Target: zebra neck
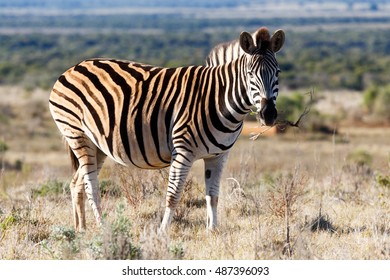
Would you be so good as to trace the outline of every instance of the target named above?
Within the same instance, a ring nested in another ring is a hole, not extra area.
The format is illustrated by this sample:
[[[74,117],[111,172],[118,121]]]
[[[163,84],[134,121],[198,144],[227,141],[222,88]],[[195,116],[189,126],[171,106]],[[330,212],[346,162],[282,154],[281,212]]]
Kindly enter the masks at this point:
[[[220,105],[220,110],[223,115],[230,120],[233,126],[240,125],[245,118],[247,114],[251,111],[252,105],[247,93],[247,86],[246,71],[247,65],[245,55],[230,63],[221,66],[217,68],[215,76],[217,81],[215,91],[217,94],[215,95],[216,103]]]

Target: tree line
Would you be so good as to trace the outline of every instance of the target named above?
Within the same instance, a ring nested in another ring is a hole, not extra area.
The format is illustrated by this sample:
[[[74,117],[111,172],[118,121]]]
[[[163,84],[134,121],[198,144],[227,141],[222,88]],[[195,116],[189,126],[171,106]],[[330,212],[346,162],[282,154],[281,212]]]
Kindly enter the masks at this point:
[[[226,32],[163,32],[155,34],[131,34],[119,33],[107,34],[101,33],[79,34],[30,34],[0,35],[0,84],[22,85],[28,88],[40,87],[48,89],[65,70],[84,59],[95,57],[109,57],[137,61],[167,67],[204,64],[204,60],[210,50],[220,42],[227,41],[237,38],[240,32]],[[277,55],[281,70],[280,81],[281,85],[292,89],[316,87],[326,89],[342,89],[364,90],[370,86],[390,83],[390,40],[390,30],[356,30],[347,31],[286,32],[286,43],[282,51]]]

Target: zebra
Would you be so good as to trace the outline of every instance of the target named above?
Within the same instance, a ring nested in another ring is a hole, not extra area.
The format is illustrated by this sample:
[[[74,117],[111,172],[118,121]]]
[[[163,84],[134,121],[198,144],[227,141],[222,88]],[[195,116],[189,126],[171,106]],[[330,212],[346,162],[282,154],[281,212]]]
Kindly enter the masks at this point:
[[[245,54],[228,63],[216,66],[192,66],[173,68],[164,68],[130,61],[102,58],[84,60],[63,73],[55,83],[49,97],[50,112],[68,147],[74,172],[70,185],[75,229],[80,232],[86,230],[85,209],[85,198],[89,202],[98,225],[102,224],[98,175],[107,156],[121,165],[149,169],[158,169],[170,166],[165,209],[159,232],[166,232],[170,224],[188,174],[193,162],[203,158],[205,170],[207,229],[213,230],[217,225],[217,208],[221,175],[230,150],[240,135],[245,117],[254,105],[263,124],[272,125],[277,117],[275,102],[278,92],[278,74],[280,70],[274,54],[283,47],[284,32],[280,30],[271,37],[263,36],[255,43],[250,33],[244,32],[240,33],[239,44]]]

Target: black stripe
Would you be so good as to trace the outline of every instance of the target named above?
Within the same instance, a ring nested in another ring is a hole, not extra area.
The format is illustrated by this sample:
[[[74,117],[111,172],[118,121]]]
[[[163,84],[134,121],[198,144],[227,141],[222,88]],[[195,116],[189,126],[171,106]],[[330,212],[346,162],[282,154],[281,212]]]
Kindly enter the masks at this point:
[[[217,69],[213,69],[211,73],[213,77],[211,87],[211,92],[207,96],[209,102],[209,106],[207,107],[212,125],[218,130],[225,133],[231,133],[235,131],[224,126],[219,117],[217,111],[219,109],[223,116],[228,115],[235,121],[237,122],[235,118],[231,115],[226,106],[225,101],[225,97],[224,99],[225,93],[224,88],[219,87],[219,92],[216,92],[216,84],[220,82]],[[220,105],[217,110],[216,95],[220,96],[218,101]],[[221,84],[218,86],[222,86]]]
[[[200,113],[205,111],[205,106],[201,103],[202,97],[201,92],[206,92],[208,87],[209,81],[211,76],[211,72],[213,68],[206,68],[203,76],[202,74],[200,78],[200,83],[202,86],[199,90],[196,95],[196,98],[193,104],[195,109],[193,115],[194,120],[193,123],[195,127],[197,134],[198,137],[201,141],[207,152],[209,153],[209,148],[202,134],[202,130],[201,126],[202,118],[199,118],[200,114]],[[208,125],[203,123],[203,126]]]
[[[115,124],[115,105],[113,97],[109,92],[106,87],[102,84],[98,76],[90,71],[87,67],[80,65],[76,65],[74,70],[82,74],[88,78],[102,95],[105,101],[107,107],[109,122],[109,131],[107,137],[105,135],[103,127],[101,127],[100,135],[105,136],[106,142],[109,150],[112,155],[113,153],[113,132]],[[106,65],[102,65],[97,59],[93,63],[96,67],[100,68],[106,71]],[[101,124],[100,115],[93,115],[94,121]]]
[[[142,96],[139,99],[133,111],[135,114],[134,120],[135,132],[136,137],[139,149],[144,159],[145,163],[151,167],[156,167],[151,164],[148,159],[147,156],[145,147],[143,131],[143,119],[144,117],[143,110],[147,98],[146,97],[147,94],[151,94],[149,92],[150,86],[152,86],[151,81],[154,77],[161,69],[157,69],[153,71],[151,69],[149,72],[150,74],[148,80],[145,80],[142,85],[142,93],[141,91]]]
[[[158,118],[159,116],[159,112],[163,110],[162,105],[162,100],[164,96],[168,96],[171,94],[166,90],[161,92],[157,92],[158,83],[156,81],[154,92],[158,95],[151,114],[151,130],[152,136],[156,149],[159,158],[161,162],[168,164],[171,162],[167,161],[162,158],[160,148],[162,144],[159,141],[159,124],[161,123]],[[173,82],[172,77],[176,70],[177,69],[167,69],[165,70],[161,89],[167,89],[169,84]],[[168,133],[168,127],[165,127],[166,133]]]
[[[70,103],[81,112],[83,111],[80,105],[75,100],[63,93],[59,91],[54,88],[53,89],[52,91],[58,95],[60,97],[64,99]]]
[[[234,143],[228,146],[226,146],[218,142],[215,138],[213,134],[210,130],[207,124],[207,120],[208,118],[206,114],[206,99],[208,95],[207,94],[203,94],[201,101],[202,110],[200,110],[201,114],[201,117],[203,125],[203,130],[206,135],[208,139],[212,144],[220,149],[225,150],[231,148]],[[215,82],[213,78],[212,79],[212,74],[209,74],[207,78],[208,80],[210,76],[210,78],[212,83],[212,89],[215,88],[214,83]],[[206,146],[208,153],[210,149]],[[209,84],[208,83],[206,79],[205,85]]]
[[[80,117],[75,113],[69,109],[64,106],[57,103],[51,100],[49,100],[49,103],[55,107],[56,107],[61,110],[64,111],[73,116],[79,121],[81,121]]]
[[[196,138],[192,129],[192,127],[188,127],[188,130],[187,131],[190,136],[191,136],[192,140],[195,145],[195,147],[199,147],[198,142],[197,144]]]
[[[199,81],[196,76],[195,73],[198,68],[196,67],[189,67],[187,68],[183,68],[183,72],[187,74],[185,83],[184,84],[184,88],[182,90],[183,99],[181,105],[181,106],[177,114],[177,117],[173,124],[174,128],[176,124],[176,123],[180,121],[184,121],[182,119],[185,113],[189,113],[189,117],[191,115],[189,111],[188,110],[188,104],[191,96],[193,96],[193,92],[199,92],[198,91],[199,85]],[[194,88],[192,92],[192,88],[194,83],[195,83]],[[178,81],[181,86],[182,82],[183,81]],[[188,123],[187,119],[184,123]]]
[[[239,65],[244,65],[246,62],[245,56],[243,56],[240,60],[235,63],[234,68],[230,67],[229,72],[232,72],[236,74],[235,81],[236,81],[233,90],[232,95],[229,99],[229,104],[233,107],[236,112],[243,115],[248,113],[250,107],[252,106],[247,93],[247,89],[245,86],[246,73],[243,73],[243,67]],[[239,108],[247,109],[248,107],[247,111],[244,111]],[[237,103],[234,103],[234,96],[235,98]],[[243,99],[246,104],[243,103],[241,99]]]
[[[104,65],[104,70],[108,73],[113,81],[121,88],[123,100],[123,104],[121,110],[121,114],[119,126],[119,131],[122,144],[125,150],[125,152],[128,158],[133,165],[137,166],[133,161],[131,155],[131,148],[129,139],[127,126],[128,122],[128,116],[131,96],[133,93],[131,86],[127,82],[125,78],[118,73],[110,66],[108,64],[100,65],[104,63],[99,63],[98,67],[102,69]],[[129,70],[128,64],[110,59],[110,62],[118,65],[121,69]],[[140,78],[141,76],[137,71],[133,71],[136,77],[134,78]]]
[[[75,126],[70,124],[67,122],[63,120],[59,119],[55,119],[56,122],[62,123],[74,129],[79,131],[84,132],[83,130],[78,127]]]
[[[72,140],[79,139],[84,139],[84,136],[72,136],[64,135],[65,138],[72,139]]]
[[[180,96],[182,88],[181,87],[183,77],[185,73],[184,68],[179,71],[179,72],[177,76],[176,83],[176,91],[169,94],[173,95],[172,99],[171,97],[170,103],[167,106],[165,117],[165,125],[167,134],[167,138],[166,140],[169,145],[172,140],[173,140],[172,131],[173,124],[172,122],[173,118],[173,114],[175,106],[177,103],[178,97]],[[166,106],[164,103],[164,107]]]

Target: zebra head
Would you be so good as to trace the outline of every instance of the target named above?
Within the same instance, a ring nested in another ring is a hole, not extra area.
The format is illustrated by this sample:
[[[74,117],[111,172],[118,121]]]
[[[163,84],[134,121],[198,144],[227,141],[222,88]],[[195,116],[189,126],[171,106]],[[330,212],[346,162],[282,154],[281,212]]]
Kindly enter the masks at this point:
[[[246,77],[247,81],[247,92],[252,104],[256,106],[258,117],[262,125],[273,125],[277,117],[277,111],[275,106],[279,88],[278,77],[280,70],[274,54],[281,49],[284,43],[285,36],[283,30],[277,30],[271,38],[267,28],[261,28],[256,35],[256,45],[253,39],[252,35],[247,32],[242,32],[240,36],[240,45],[243,51],[246,53],[247,59]]]

